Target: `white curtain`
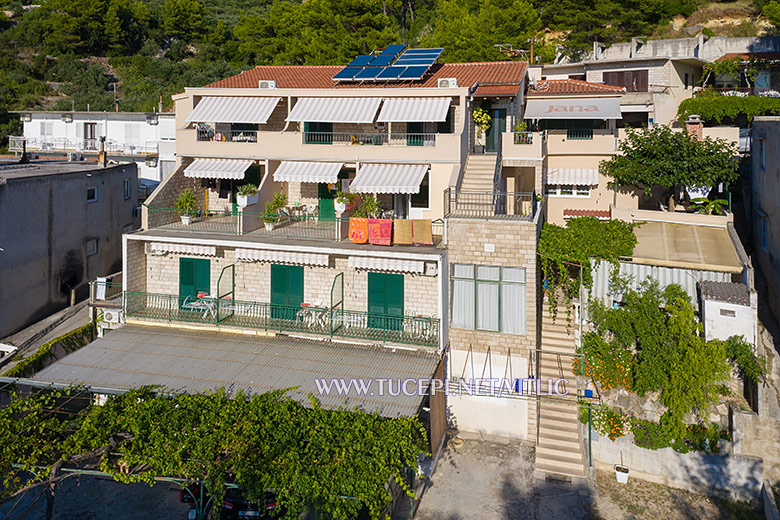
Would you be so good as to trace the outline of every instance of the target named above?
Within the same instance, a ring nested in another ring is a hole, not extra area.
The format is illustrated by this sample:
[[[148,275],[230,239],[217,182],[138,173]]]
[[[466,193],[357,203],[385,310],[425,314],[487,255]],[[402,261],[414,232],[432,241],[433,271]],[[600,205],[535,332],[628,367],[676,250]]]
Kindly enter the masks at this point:
[[[475,301],[474,294],[474,282],[471,280],[465,280],[453,279],[452,312],[452,327],[461,328],[474,328],[474,305]]]
[[[495,331],[499,331],[499,284],[491,282],[477,282],[477,329]]]
[[[509,283],[503,283],[501,289],[501,331],[505,333],[525,334],[525,318],[526,314],[525,297],[525,285]]]

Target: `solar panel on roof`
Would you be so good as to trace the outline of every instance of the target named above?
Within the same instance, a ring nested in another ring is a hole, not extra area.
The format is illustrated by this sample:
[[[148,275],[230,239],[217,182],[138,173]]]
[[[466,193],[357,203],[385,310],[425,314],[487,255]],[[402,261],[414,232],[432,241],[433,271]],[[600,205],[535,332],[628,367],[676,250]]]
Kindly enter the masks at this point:
[[[352,67],[348,66],[343,69],[336,74],[333,78],[333,80],[350,80],[354,78],[356,74],[364,69],[361,67]]]
[[[363,67],[367,65],[374,59],[374,55],[359,55],[346,66],[349,67]]]
[[[377,80],[393,80],[398,79],[401,74],[405,71],[406,67],[394,66],[390,66],[381,70],[381,71],[376,77]]]
[[[402,80],[421,79],[424,74],[426,73],[429,68],[428,66],[408,66],[398,78]]]
[[[430,67],[435,62],[435,58],[427,59],[398,58],[400,59],[396,61],[396,65],[413,66],[413,65],[428,66]]]
[[[380,55],[375,58],[370,64],[370,66],[375,67],[385,67],[389,65],[395,59],[395,55]]]
[[[423,49],[409,49],[403,54],[406,55],[429,54],[434,54],[439,55],[443,52],[444,48],[425,48]]]
[[[373,79],[384,69],[377,67],[366,67],[361,71],[357,73],[354,77],[355,80],[360,80]]]
[[[407,46],[403,44],[393,44],[385,48],[380,54],[380,56],[389,55],[396,56],[403,51]]]

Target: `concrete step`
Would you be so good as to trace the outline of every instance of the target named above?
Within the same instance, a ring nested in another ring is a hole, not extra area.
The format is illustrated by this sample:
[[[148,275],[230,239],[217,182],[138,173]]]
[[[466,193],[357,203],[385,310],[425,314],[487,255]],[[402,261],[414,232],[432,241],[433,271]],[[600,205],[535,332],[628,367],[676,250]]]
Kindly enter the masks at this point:
[[[542,428],[540,424],[540,442],[562,442],[568,444],[572,444],[574,443],[579,444],[579,436],[577,432],[575,432],[564,430],[556,430],[548,428]]]
[[[535,470],[548,474],[559,475],[566,477],[581,478],[585,477],[584,464],[577,465],[571,464],[560,464],[555,461],[541,460],[536,460]]]
[[[555,414],[548,411],[542,410],[540,414],[540,424],[544,426],[548,426],[554,429],[557,429],[571,431],[578,431],[578,422],[576,414],[569,416]]]
[[[549,445],[538,444],[536,447],[536,456],[537,460],[554,460],[558,462],[566,462],[574,464],[582,464],[582,458],[578,445],[565,445],[561,444]]]

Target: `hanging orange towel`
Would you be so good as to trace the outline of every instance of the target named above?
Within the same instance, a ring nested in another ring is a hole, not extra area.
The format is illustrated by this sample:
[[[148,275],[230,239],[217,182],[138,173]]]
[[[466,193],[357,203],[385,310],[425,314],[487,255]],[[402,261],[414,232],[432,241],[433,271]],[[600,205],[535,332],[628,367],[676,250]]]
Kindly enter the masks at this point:
[[[362,244],[367,242],[368,238],[368,220],[364,218],[349,217],[349,238],[353,243]]]
[[[369,243],[377,245],[385,245],[389,246],[391,244],[392,228],[392,219],[368,219],[368,229]]]

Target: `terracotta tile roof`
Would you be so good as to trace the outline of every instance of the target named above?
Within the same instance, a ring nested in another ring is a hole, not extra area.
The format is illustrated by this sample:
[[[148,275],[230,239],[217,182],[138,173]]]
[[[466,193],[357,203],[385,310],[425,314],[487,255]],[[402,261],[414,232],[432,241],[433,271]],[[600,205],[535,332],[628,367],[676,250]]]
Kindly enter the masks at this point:
[[[498,85],[479,85],[474,93],[474,97],[501,97],[516,96],[521,88],[521,84],[517,83],[516,84]]]
[[[723,61],[735,58],[739,58],[743,61],[748,61],[752,57],[758,60],[775,61],[780,61],[780,52],[759,52],[755,53],[729,53],[725,54],[715,61]]]
[[[622,87],[571,79],[561,79],[559,80],[544,80],[538,81],[535,89],[531,86],[528,91],[528,95],[534,95],[597,94],[622,93],[626,90]]]
[[[564,209],[563,213],[565,217],[576,217],[591,216],[596,217],[602,219],[606,219],[610,218],[610,210],[600,210],[578,209]]]
[[[360,88],[436,88],[440,78],[456,78],[459,87],[471,87],[477,83],[486,84],[497,84],[520,83],[525,74],[527,62],[522,61],[455,63],[434,64],[420,81],[363,83],[336,83],[331,78],[344,67],[342,66],[259,66],[208,85],[207,88],[257,88],[259,80],[275,80],[278,88],[303,89]]]

